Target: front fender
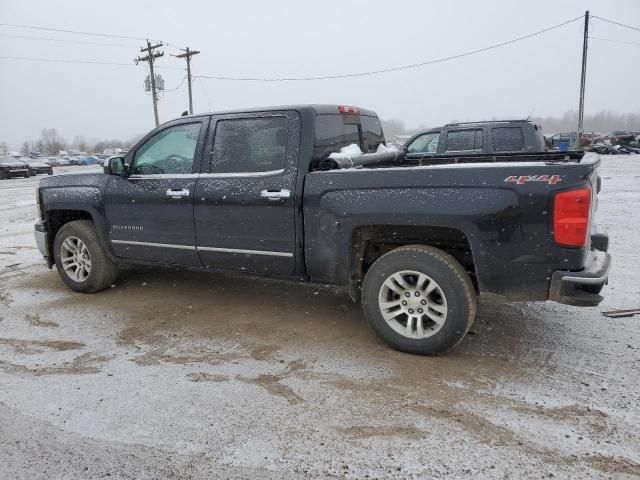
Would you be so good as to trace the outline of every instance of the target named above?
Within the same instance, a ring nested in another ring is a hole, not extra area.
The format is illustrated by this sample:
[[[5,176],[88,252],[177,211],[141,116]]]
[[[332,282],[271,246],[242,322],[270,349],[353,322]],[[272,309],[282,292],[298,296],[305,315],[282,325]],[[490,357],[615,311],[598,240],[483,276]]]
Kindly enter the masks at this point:
[[[40,190],[43,214],[47,223],[46,228],[48,235],[48,243],[49,253],[53,259],[52,248],[54,238],[58,228],[63,224],[76,219],[90,217],[94,223],[99,242],[108,257],[114,261],[118,260],[113,251],[107,237],[107,224],[104,212],[102,189],[95,187],[61,187],[59,188],[44,188]]]

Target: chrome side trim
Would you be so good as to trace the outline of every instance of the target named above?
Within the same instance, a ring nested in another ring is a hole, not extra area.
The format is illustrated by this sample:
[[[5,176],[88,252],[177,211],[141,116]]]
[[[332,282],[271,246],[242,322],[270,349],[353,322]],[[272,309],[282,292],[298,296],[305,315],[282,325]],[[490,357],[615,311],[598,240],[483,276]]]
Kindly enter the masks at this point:
[[[138,246],[144,246],[179,249],[208,251],[226,253],[261,255],[274,256],[289,257],[293,257],[293,253],[286,252],[266,251],[258,250],[236,249],[212,247],[199,247],[187,245],[181,245],[157,243],[133,241],[117,240],[111,240],[111,243]]]
[[[178,179],[182,178],[187,179],[192,178],[197,179],[201,174],[156,174],[154,175],[132,175],[126,178],[131,180],[142,179]]]
[[[217,252],[226,253],[237,253],[242,254],[263,255],[274,256],[289,257],[293,257],[293,253],[285,252],[266,251],[258,250],[234,249],[229,248],[207,247],[197,247],[197,250]]]
[[[161,247],[168,248],[180,249],[191,250],[196,250],[196,246],[182,245],[169,244],[157,243],[145,242],[133,241],[115,240],[111,240],[111,243],[117,244],[121,244],[139,246]]]
[[[257,177],[275,175],[279,174],[284,173],[284,169],[277,169],[279,170],[274,170],[259,172],[239,172],[217,173],[201,173],[200,176],[202,178],[207,178],[230,177]]]
[[[260,172],[239,172],[217,173],[202,173],[180,174],[150,174],[146,175],[142,174],[138,175],[132,175],[126,178],[134,180],[139,179],[182,179],[213,178],[236,177],[258,177],[274,175],[284,173],[285,169],[280,169],[276,170],[272,170]]]

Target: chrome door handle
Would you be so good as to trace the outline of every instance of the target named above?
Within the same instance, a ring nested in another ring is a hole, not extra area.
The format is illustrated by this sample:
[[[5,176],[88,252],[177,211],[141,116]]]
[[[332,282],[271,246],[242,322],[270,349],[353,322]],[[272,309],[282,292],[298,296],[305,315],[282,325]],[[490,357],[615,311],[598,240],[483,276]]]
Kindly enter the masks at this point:
[[[276,201],[282,199],[286,199],[290,197],[291,192],[287,189],[280,190],[262,190],[260,193],[260,197],[265,198],[271,201]]]
[[[188,189],[167,189],[166,192],[166,196],[176,199],[182,198],[184,197],[188,197],[190,193]]]

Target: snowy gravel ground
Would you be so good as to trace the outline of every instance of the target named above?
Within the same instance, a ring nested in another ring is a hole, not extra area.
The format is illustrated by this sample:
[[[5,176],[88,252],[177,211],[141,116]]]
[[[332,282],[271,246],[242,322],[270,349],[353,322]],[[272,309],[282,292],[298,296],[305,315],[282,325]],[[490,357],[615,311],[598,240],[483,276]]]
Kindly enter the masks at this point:
[[[636,478],[640,477],[640,317],[609,319],[601,311],[640,306],[640,156],[603,157],[598,223],[609,230],[614,264],[604,303],[597,308],[583,309],[550,303],[482,304],[473,332],[451,354],[436,358],[407,355],[386,348],[364,324],[359,308],[337,289],[198,272],[138,269],[125,270],[114,288],[95,295],[76,294],[65,287],[54,271],[46,270],[32,236],[37,178],[0,181],[0,479],[153,478],[231,478],[246,479],[333,478]],[[78,171],[84,167],[64,167],[57,171]]]

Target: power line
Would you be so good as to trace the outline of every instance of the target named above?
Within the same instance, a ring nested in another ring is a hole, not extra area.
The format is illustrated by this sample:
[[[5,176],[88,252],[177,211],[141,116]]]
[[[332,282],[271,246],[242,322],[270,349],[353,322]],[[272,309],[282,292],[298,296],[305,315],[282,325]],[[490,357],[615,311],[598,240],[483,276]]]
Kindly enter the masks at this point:
[[[179,89],[183,84],[187,77],[186,74],[175,88],[170,89],[166,89],[162,90],[163,93],[175,91]]]
[[[199,75],[195,77],[201,78],[219,80],[242,81],[272,82],[295,81],[305,81],[335,79],[357,77],[386,73],[396,71],[416,68],[424,66],[443,62],[468,56],[504,46],[536,36],[561,27],[584,18],[584,14],[575,18],[555,25],[536,32],[503,42],[486,47],[434,60],[422,62],[414,64],[369,71],[345,74],[303,77],[262,78],[258,77],[239,77],[217,76]]]
[[[129,63],[106,62],[94,61],[75,60],[67,59],[59,59],[35,57],[27,57],[5,56],[0,56],[0,59],[4,59],[26,61],[37,61],[57,63],[84,64],[109,65],[117,66],[121,66],[136,67],[136,65]],[[156,66],[155,68],[178,70],[184,70],[184,67],[162,66]]]
[[[115,38],[134,40],[147,40],[141,37],[129,36],[110,34],[69,30],[46,27],[27,25],[20,24],[16,24],[0,23],[0,26],[4,26],[20,28],[29,29],[49,31],[64,33],[78,34],[85,35],[102,37]]]
[[[601,17],[594,15],[592,17],[603,21],[609,23],[613,24],[633,30],[638,31],[640,32],[640,28],[628,25]]]
[[[203,82],[195,82],[195,83],[199,84],[201,88],[204,93],[207,100],[208,107],[208,111],[213,111],[213,110],[210,98],[205,86]]]
[[[640,46],[640,43],[636,42],[623,41],[619,40],[604,38],[591,36],[588,38],[597,40],[610,42],[622,44],[635,45]]]
[[[133,45],[117,44],[109,43],[86,41],[68,40],[52,38],[36,37],[19,35],[1,34],[0,33],[0,37],[23,39],[59,42],[66,43],[96,45],[102,46],[117,47],[134,48],[137,46]]]
[[[56,59],[45,58],[27,57],[1,56],[0,55],[0,59],[22,60],[27,61],[39,61],[48,62],[63,63],[86,64],[108,65],[121,66],[125,66],[132,67],[136,65],[128,63],[105,62],[76,60]]]
[[[416,68],[439,63],[465,57],[494,49],[521,41],[547,32],[553,30],[582,19],[584,15],[575,18],[552,26],[536,32],[486,47],[446,57],[414,64],[362,72],[344,74],[302,77],[283,77],[279,78],[257,77],[238,77],[206,75],[193,75],[193,77],[198,78],[233,81],[250,81],[271,82],[294,81],[307,81],[333,79],[359,77]],[[86,64],[110,65],[123,66],[134,66],[130,64],[109,62],[87,61],[44,58],[26,57],[0,56],[0,59],[9,59],[18,60]],[[160,68],[171,69],[183,69],[179,67],[164,66]]]

